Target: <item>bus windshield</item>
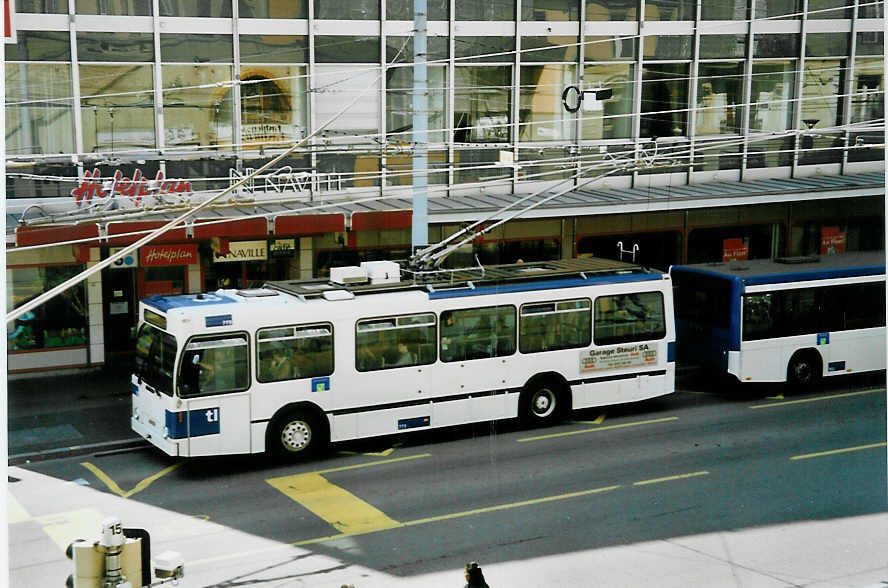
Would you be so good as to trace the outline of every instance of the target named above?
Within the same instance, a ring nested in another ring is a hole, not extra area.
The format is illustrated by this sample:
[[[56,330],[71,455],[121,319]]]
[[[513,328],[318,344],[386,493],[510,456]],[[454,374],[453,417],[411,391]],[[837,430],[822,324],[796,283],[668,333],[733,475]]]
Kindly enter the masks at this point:
[[[173,336],[147,324],[143,324],[140,329],[136,344],[135,367],[136,375],[148,384],[165,394],[171,396],[173,389],[173,376],[176,352],[176,342]]]

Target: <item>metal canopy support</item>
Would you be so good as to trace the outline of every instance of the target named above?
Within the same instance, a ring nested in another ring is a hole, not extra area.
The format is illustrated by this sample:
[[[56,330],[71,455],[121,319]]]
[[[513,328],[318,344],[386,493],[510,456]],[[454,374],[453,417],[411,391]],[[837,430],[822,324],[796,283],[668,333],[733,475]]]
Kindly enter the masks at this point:
[[[414,37],[413,56],[414,60],[413,73],[413,135],[414,149],[412,161],[413,165],[413,196],[412,243],[414,251],[418,248],[428,244],[428,204],[427,200],[428,168],[428,96],[427,61],[427,0],[414,0]]]

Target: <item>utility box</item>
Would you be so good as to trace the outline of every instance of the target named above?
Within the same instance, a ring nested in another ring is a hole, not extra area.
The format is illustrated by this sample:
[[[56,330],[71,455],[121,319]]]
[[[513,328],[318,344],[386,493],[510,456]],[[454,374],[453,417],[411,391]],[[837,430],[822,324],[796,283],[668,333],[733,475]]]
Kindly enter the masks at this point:
[[[400,267],[397,262],[389,261],[371,261],[371,262],[361,262],[361,269],[365,270],[371,284],[381,284],[396,283],[400,282]]]

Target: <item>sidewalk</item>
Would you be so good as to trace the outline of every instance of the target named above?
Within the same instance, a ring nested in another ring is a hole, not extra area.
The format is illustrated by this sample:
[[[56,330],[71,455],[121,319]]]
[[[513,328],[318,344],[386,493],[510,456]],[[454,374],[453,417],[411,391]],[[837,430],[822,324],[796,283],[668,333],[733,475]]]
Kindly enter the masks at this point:
[[[114,366],[64,375],[38,376],[7,380],[8,464],[14,465],[37,460],[135,446],[145,443],[130,429],[131,393],[129,388],[130,362],[124,360]]]
[[[117,516],[125,527],[142,528],[150,532],[152,555],[171,549],[184,556],[186,574],[181,587],[227,586],[333,588],[351,584],[358,588],[444,588],[462,585],[462,560],[455,558],[428,563],[429,571],[414,563],[381,569],[356,564],[348,554],[360,549],[361,536],[347,537],[311,547],[294,546],[235,530],[204,519],[124,499],[105,492],[14,467],[9,469],[9,527],[10,585],[21,588],[61,585],[72,568],[63,551],[74,538],[94,539],[98,535],[103,517]],[[570,586],[686,588],[690,586],[777,588],[884,588],[888,575],[888,513],[865,516],[740,529],[566,553],[526,560],[510,559],[505,549],[499,561],[481,561],[487,580],[492,587],[548,588]]]

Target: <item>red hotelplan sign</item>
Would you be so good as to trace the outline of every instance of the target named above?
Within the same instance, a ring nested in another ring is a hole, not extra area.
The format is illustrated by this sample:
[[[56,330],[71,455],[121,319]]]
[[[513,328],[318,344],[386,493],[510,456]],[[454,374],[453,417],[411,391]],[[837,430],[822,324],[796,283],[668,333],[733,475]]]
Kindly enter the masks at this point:
[[[198,263],[198,249],[196,244],[183,244],[181,245],[163,245],[145,246],[140,248],[140,265],[144,267],[149,266],[185,265]]]
[[[744,238],[730,238],[723,240],[723,262],[728,262],[734,260],[749,260],[749,251],[748,240]]]
[[[113,179],[102,181],[100,169],[94,169],[93,172],[86,171],[78,186],[72,190],[71,194],[78,205],[91,203],[93,199],[111,198],[116,194],[128,197],[134,205],[141,205],[142,197],[157,194],[177,194],[193,192],[190,181],[182,180],[165,180],[163,172],[158,171],[154,180],[149,181],[142,175],[142,171],[136,168],[132,178],[124,176],[120,170],[115,171]]]
[[[821,244],[820,251],[821,255],[826,255],[838,253],[844,253],[846,249],[846,233],[840,230],[839,226],[824,226],[821,230]]]

